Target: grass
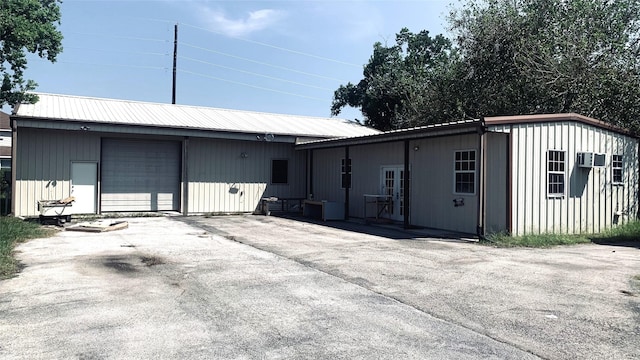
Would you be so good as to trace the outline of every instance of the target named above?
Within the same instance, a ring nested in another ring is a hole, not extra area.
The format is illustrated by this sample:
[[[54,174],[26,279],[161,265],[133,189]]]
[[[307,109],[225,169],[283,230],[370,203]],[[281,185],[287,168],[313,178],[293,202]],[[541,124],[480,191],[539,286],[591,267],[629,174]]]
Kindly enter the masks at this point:
[[[578,235],[556,234],[541,234],[517,236],[511,236],[507,234],[501,233],[489,235],[482,243],[498,247],[518,247],[545,248],[562,245],[571,245],[595,242],[610,242],[633,241],[640,241],[640,221],[636,221],[617,226],[600,234],[582,234]]]
[[[548,234],[541,234],[517,236],[511,236],[503,233],[490,235],[482,242],[487,244],[499,247],[520,247],[541,248],[545,248],[562,245],[572,245],[577,244],[590,243],[591,239],[583,235]]]
[[[5,279],[14,275],[19,269],[18,264],[13,255],[15,246],[18,243],[23,242],[29,239],[47,237],[54,234],[55,230],[45,228],[36,223],[21,220],[16,218],[4,216],[0,218],[0,279]]]

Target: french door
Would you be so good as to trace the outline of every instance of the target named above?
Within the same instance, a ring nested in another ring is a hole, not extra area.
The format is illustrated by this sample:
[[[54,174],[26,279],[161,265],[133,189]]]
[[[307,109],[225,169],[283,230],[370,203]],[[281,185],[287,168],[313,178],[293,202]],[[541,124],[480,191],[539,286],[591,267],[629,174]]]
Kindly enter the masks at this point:
[[[384,215],[390,219],[399,221],[404,219],[404,166],[383,166],[381,169],[381,180],[382,194],[387,195],[390,200],[386,209]]]

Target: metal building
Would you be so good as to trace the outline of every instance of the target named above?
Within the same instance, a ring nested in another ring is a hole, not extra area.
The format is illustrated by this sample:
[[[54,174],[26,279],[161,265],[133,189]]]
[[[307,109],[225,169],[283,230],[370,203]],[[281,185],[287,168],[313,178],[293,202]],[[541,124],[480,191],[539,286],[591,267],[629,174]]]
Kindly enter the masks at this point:
[[[597,232],[638,217],[638,139],[623,129],[578,114],[556,114],[488,118],[435,125],[344,139],[321,140],[297,145],[297,149],[309,151],[309,190],[315,199],[344,203],[346,217],[364,218],[370,221],[390,221],[402,223],[406,227],[419,226],[482,235],[497,232],[506,232],[517,235],[533,233],[590,233]]]
[[[294,145],[302,141],[373,134],[378,131],[341,119],[304,117],[189,106],[46,94],[39,94],[39,101],[35,104],[20,104],[12,116],[14,172],[12,212],[18,216],[38,216],[37,202],[41,200],[55,200],[74,195],[73,212],[85,214],[107,212],[176,211],[183,213],[230,213],[255,211],[262,197],[268,196],[306,198],[306,158],[304,152],[296,151]]]

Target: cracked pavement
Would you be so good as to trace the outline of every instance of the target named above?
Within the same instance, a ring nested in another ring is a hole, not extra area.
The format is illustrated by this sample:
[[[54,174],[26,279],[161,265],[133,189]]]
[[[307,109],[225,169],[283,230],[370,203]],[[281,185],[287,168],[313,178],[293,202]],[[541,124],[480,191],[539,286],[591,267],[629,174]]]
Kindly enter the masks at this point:
[[[252,216],[130,218],[128,229],[107,233],[62,232],[51,238],[33,240],[18,246],[19,258],[26,267],[17,277],[0,282],[0,357],[10,359],[222,358],[355,359],[442,358],[452,359],[595,358],[622,359],[638,358],[640,351],[640,290],[632,276],[640,274],[640,249],[630,246],[583,245],[550,249],[496,249],[471,243],[430,239],[395,230],[341,222],[317,223],[274,217]]]

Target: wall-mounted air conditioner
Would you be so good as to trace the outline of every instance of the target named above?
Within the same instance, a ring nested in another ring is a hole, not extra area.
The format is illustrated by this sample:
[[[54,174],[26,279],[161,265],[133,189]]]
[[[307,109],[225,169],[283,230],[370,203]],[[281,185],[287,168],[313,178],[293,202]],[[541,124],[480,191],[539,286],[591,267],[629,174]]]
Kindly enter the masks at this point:
[[[578,152],[577,155],[577,163],[579,167],[588,168],[589,168],[593,167],[594,159],[593,153],[587,152]]]
[[[606,163],[606,155],[604,154],[593,153],[593,166],[596,167],[604,167]]]

